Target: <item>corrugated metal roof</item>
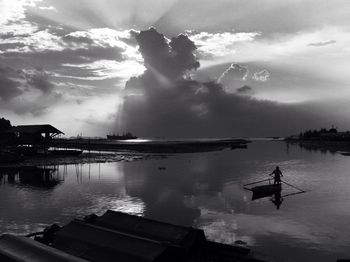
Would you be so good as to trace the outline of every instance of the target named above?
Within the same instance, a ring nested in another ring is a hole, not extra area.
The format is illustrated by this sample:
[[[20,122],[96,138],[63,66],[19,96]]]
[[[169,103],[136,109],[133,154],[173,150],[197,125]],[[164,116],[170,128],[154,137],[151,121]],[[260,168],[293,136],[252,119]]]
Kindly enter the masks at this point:
[[[74,220],[56,233],[52,246],[73,255],[81,257],[88,260],[101,262],[114,261],[136,262],[147,261],[180,261],[182,253],[178,248],[163,244],[163,243],[149,239],[142,238],[132,235],[85,223],[82,221]]]
[[[31,262],[87,262],[86,260],[76,257],[59,250],[50,247],[46,245],[25,237],[9,235],[4,235],[0,237],[0,261],[7,262],[24,262],[22,261]]]
[[[105,214],[99,217],[96,216],[91,218],[86,219],[87,222],[96,225],[139,237],[146,238],[182,247],[187,256],[195,256],[201,252],[201,248],[206,240],[203,230],[166,223],[145,218],[120,212],[108,210]]]
[[[95,219],[90,222],[96,225],[105,227],[123,232],[137,235],[143,237],[154,239],[161,241],[170,242],[174,244],[181,244],[186,242],[186,239],[191,237],[191,235],[196,235],[203,240],[204,242],[205,238],[203,230],[195,229],[191,227],[187,227],[166,223],[153,220],[137,216],[109,210],[100,217],[96,217]]]
[[[42,125],[21,125],[13,127],[7,131],[12,133],[15,132],[24,133],[28,134],[41,133],[47,133],[64,134],[63,132],[57,129],[51,125],[49,124],[46,124]]]

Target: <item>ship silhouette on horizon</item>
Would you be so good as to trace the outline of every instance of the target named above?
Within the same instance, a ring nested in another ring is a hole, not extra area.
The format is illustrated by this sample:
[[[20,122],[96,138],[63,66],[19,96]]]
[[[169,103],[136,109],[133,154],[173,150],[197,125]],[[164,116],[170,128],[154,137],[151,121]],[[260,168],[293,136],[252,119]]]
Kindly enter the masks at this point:
[[[112,133],[114,134],[107,135],[107,139],[112,140],[122,140],[137,139],[138,137],[134,135],[130,132],[126,132],[126,133],[123,132],[122,134],[116,133],[118,134]]]

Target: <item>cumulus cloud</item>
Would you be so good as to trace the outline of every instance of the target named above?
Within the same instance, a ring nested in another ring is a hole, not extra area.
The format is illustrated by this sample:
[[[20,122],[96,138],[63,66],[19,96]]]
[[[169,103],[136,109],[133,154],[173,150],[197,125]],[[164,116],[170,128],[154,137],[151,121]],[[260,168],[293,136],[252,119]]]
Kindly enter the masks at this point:
[[[218,79],[218,82],[221,83],[235,81],[243,81],[247,80],[249,72],[248,68],[245,66],[244,66],[237,64],[231,64],[223,73]]]
[[[188,78],[187,73],[198,67],[197,59],[194,55],[195,47],[192,41],[185,35],[181,35],[170,40],[152,28],[135,35],[145,62],[146,71],[140,76],[131,78],[126,84],[126,94],[120,117],[117,122],[117,129],[125,129],[142,136],[179,137],[194,137],[254,135],[261,135],[276,134],[276,122],[288,121],[289,125],[284,125],[278,129],[279,135],[294,132],[301,122],[317,119],[300,106],[285,105],[267,101],[259,101],[243,94],[249,94],[253,90],[248,86],[240,88],[236,93],[227,93],[221,83],[212,81],[206,82],[200,82]],[[248,68],[233,63],[228,72],[234,72],[233,76],[241,81],[248,76]],[[181,49],[175,49],[179,40]],[[181,56],[183,61],[178,61],[176,56]],[[262,127],[261,122],[265,123]]]
[[[201,58],[221,57],[229,54],[233,55],[236,51],[235,50],[239,43],[248,42],[252,41],[261,34],[257,32],[232,32],[216,33],[202,32],[188,31],[190,39],[195,43],[198,48],[199,54]]]
[[[314,42],[307,45],[309,46],[313,46],[318,47],[330,45],[334,44],[337,42],[334,40],[326,40],[328,41]]]
[[[158,74],[166,78],[175,79],[182,76],[188,71],[199,67],[199,63],[192,52],[197,48],[192,41],[186,36],[182,34],[169,40],[159,33],[154,28],[150,28],[149,30],[140,32],[136,37],[136,39],[140,47],[140,51],[144,59],[144,64],[148,71]]]
[[[252,94],[253,89],[250,85],[256,85],[260,82],[261,83],[269,81],[270,77],[270,72],[265,69],[252,73],[250,71],[247,66],[242,65],[235,63],[233,63],[221,74],[217,81],[218,83],[222,84],[226,91],[230,92],[234,92],[248,94]],[[247,86],[251,90],[248,92],[241,92],[243,91],[247,91]],[[240,88],[245,87],[242,89]]]
[[[270,75],[269,71],[268,71],[265,69],[258,72],[255,72],[252,77],[253,80],[260,82],[264,82],[269,81]]]

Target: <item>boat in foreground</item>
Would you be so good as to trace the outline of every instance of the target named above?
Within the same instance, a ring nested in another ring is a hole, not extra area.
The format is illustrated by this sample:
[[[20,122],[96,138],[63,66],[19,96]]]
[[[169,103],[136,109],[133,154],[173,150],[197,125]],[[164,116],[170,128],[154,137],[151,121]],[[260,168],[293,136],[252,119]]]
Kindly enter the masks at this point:
[[[251,254],[249,247],[223,244],[207,240],[203,230],[194,228],[175,225],[114,211],[108,210],[104,215],[98,216],[93,214],[81,219],[76,219],[62,227],[55,224],[41,232],[31,234],[26,237],[35,236],[34,240],[21,236],[5,235],[0,236],[0,260],[15,262],[19,261],[34,262],[54,261],[91,262],[127,261],[132,262],[185,262],[189,261],[196,262],[247,261],[263,262]]]

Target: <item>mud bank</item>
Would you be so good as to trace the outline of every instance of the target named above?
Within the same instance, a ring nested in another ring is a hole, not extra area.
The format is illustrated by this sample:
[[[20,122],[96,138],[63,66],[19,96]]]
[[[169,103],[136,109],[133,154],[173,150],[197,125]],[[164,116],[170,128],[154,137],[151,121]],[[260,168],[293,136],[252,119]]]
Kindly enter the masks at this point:
[[[163,159],[168,157],[168,155],[162,154],[156,154],[134,153],[130,153],[122,152],[124,153],[114,152],[84,152],[78,156],[61,156],[47,155],[27,157],[25,159],[23,162],[13,163],[1,163],[0,167],[11,167],[34,166],[50,166],[54,165],[77,164],[97,163],[114,162],[124,162],[137,161],[151,159]]]

